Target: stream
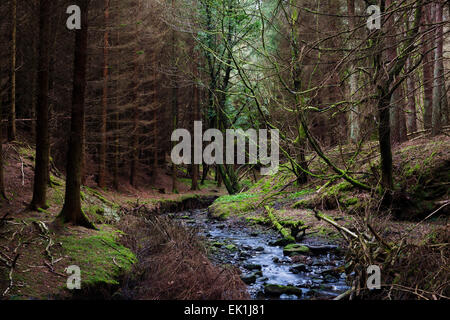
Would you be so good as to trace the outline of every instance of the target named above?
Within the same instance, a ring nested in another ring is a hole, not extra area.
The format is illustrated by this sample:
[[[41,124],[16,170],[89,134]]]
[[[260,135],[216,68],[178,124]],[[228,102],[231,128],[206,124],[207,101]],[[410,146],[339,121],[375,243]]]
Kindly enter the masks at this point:
[[[267,227],[255,225],[250,225],[244,221],[218,221],[209,218],[207,209],[199,209],[169,214],[171,218],[178,220],[188,227],[196,228],[199,235],[207,239],[212,248],[211,259],[215,264],[231,264],[241,269],[243,281],[248,285],[249,293],[253,299],[288,299],[292,300],[329,299],[337,296],[348,289],[345,279],[345,274],[333,270],[344,264],[343,257],[337,253],[333,246],[329,246],[331,250],[311,251],[317,254],[300,255],[291,257],[284,255],[282,246],[277,246],[273,243],[281,238],[278,233]],[[329,244],[314,238],[308,238],[301,243],[316,248]],[[266,286],[271,284],[285,286],[290,286],[288,290],[279,291],[279,286]]]

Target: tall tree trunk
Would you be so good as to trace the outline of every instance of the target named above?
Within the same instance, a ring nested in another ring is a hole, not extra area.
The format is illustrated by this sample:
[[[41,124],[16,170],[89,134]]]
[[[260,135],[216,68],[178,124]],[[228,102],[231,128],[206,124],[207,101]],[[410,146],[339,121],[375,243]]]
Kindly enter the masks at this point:
[[[73,80],[72,108],[71,117],[71,128],[67,158],[66,181],[65,200],[63,208],[59,216],[64,222],[68,222],[90,228],[95,228],[83,212],[81,206],[81,198],[80,198],[83,146],[85,107],[86,74],[87,56],[88,32],[88,6],[89,0],[78,0],[81,11],[81,19],[82,25],[80,30],[76,30],[75,43],[74,73]]]
[[[11,46],[11,104],[9,112],[8,141],[14,141],[16,138],[16,58],[17,44],[16,40],[17,30],[17,0],[11,0],[11,26],[12,24],[11,41],[12,45]]]
[[[4,181],[4,171],[3,152],[3,123],[2,108],[3,98],[0,94],[0,202],[7,199]]]
[[[443,64],[442,62],[443,58],[443,28],[442,24],[443,18],[443,4],[437,1],[434,5],[434,14],[436,26],[435,44],[434,57],[434,71],[433,92],[432,115],[432,135],[434,136],[438,135],[441,131],[442,122],[441,120],[442,114],[441,116],[442,98],[444,93],[442,92],[444,75]]]
[[[406,82],[406,93],[408,106],[407,123],[407,132],[412,133],[417,131],[417,117],[415,97],[415,89],[414,72],[408,75]],[[407,70],[411,65],[411,61],[408,57],[407,64]]]
[[[423,5],[422,11],[423,10],[422,14],[421,31],[424,34],[421,47],[422,48],[423,62],[423,81],[424,91],[423,114],[423,123],[425,129],[431,129],[432,125],[432,112],[433,90],[433,79],[434,65],[433,61],[434,57],[432,56],[433,52],[429,52],[434,44],[433,40],[434,38],[432,33],[428,32],[429,26],[432,22],[431,15],[431,9],[432,3]]]
[[[109,53],[109,12],[110,0],[104,0],[104,22],[105,26],[104,37],[103,60],[103,92],[102,97],[101,120],[101,141],[99,151],[99,167],[98,186],[103,189],[105,186],[106,155],[107,141],[106,133],[107,129],[107,119],[108,97],[108,85],[109,75],[108,71],[109,67],[108,63]]]
[[[360,135],[359,120],[359,106],[356,104],[352,104],[350,108],[349,115],[349,128],[350,126],[349,135],[350,142],[357,143]],[[349,95],[352,102],[355,98],[355,95],[357,91],[357,83],[358,79],[354,63],[357,63],[352,61],[349,71],[350,75],[349,82],[349,88],[350,90]],[[355,26],[355,0],[347,0],[347,6],[349,25],[350,32],[354,32]],[[354,47],[354,42],[350,40],[350,48],[353,49]],[[354,35],[350,33],[350,37],[354,37]]]
[[[159,147],[158,126],[159,128],[158,121],[158,115],[159,107],[158,96],[157,73],[157,60],[156,49],[153,55],[153,101],[154,105],[153,116],[153,141],[154,145],[153,160],[153,168],[152,173],[153,177],[156,177],[157,172],[159,165]]]
[[[400,142],[400,92],[398,87],[392,94],[390,98],[390,116],[391,138],[391,142],[394,144]],[[391,33],[389,42],[387,43],[386,56],[388,63],[393,63],[397,58],[397,51],[395,31],[394,21],[395,17],[395,13],[388,13],[386,24],[387,30]],[[386,0],[386,7],[388,8],[392,5],[392,0]],[[392,79],[395,81],[398,79]]]
[[[35,169],[33,193],[33,197],[30,206],[31,209],[35,210],[48,207],[47,203],[46,192],[48,184],[49,166],[49,151],[50,147],[49,142],[48,121],[49,103],[48,99],[49,83],[49,57],[50,17],[51,9],[50,11],[51,0],[40,0],[39,44],[38,81],[39,87],[37,112],[36,133],[36,150]]]
[[[119,124],[120,117],[120,113],[119,104],[120,100],[119,96],[120,96],[119,92],[120,82],[119,77],[120,79],[120,62],[117,58],[116,65],[116,75],[117,79],[116,80],[116,104],[115,117],[114,140],[114,154],[113,177],[113,184],[115,190],[119,190],[119,170],[120,150],[119,146],[120,140],[120,122]],[[116,46],[119,46],[120,42],[120,34],[118,28],[116,35]]]
[[[139,124],[140,106],[141,100],[139,96],[140,73],[139,58],[140,43],[139,39],[140,35],[139,25],[136,20],[136,27],[135,31],[136,43],[138,47],[135,49],[136,53],[135,62],[135,77],[133,109],[133,120],[132,147],[132,155],[130,173],[130,183],[133,187],[137,187],[137,172],[139,161],[139,156],[140,152],[139,147]],[[137,10],[136,17],[140,14],[141,8],[141,0],[138,0]]]
[[[380,90],[378,94],[380,98],[378,104],[379,125],[378,130],[379,140],[381,159],[382,183],[383,187],[388,191],[393,189],[392,162],[391,140],[390,111],[390,97],[387,96],[386,92]]]
[[[197,83],[198,77],[197,63],[197,59],[194,59],[193,63],[194,65],[194,72],[193,95],[193,125],[195,121],[201,121],[200,111],[199,104],[199,91]],[[199,165],[193,162],[192,165],[192,177],[191,190],[199,190],[198,180],[199,176]],[[194,57],[196,57],[195,55],[194,53]]]
[[[176,37],[175,30],[172,30],[171,41],[172,50],[171,55],[172,62],[174,70],[174,73],[172,85],[172,129],[176,131],[178,124],[178,90],[177,75],[176,56],[175,58],[176,52]],[[178,193],[177,186],[177,168],[175,164],[176,163],[172,163],[172,193]],[[174,6],[175,4],[174,0],[172,0],[172,10],[174,10]],[[172,147],[176,146],[173,142]]]
[[[35,141],[36,137],[36,116],[37,102],[38,72],[38,45],[39,43],[37,37],[33,37],[33,41],[32,45],[33,51],[33,55],[32,78],[32,86],[31,109],[31,135],[33,140]]]

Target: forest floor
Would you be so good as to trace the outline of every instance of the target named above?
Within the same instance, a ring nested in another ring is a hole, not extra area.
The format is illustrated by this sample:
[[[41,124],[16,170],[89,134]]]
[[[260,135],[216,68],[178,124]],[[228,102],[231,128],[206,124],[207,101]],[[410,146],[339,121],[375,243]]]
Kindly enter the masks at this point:
[[[63,226],[54,222],[62,207],[64,201],[65,183],[63,175],[53,168],[50,176],[51,184],[48,189],[48,209],[37,212],[26,209],[32,197],[35,150],[27,144],[16,142],[4,145],[5,179],[8,201],[0,204],[0,299],[62,299],[71,298],[73,292],[66,290],[66,283],[70,274],[66,273],[66,267],[73,265],[79,266],[82,274],[83,295],[107,295],[118,287],[122,278],[137,260],[134,252],[122,244],[121,240],[125,235],[117,226],[120,219],[129,209],[145,207],[146,210],[158,212],[159,208],[181,208],[192,199],[208,195],[216,197],[225,192],[223,188],[217,188],[213,182],[208,180],[200,191],[191,191],[187,180],[181,178],[178,182],[178,194],[168,194],[171,179],[162,169],[158,174],[155,184],[150,187],[135,189],[125,182],[121,182],[121,191],[105,190],[87,186],[82,186],[82,202],[83,210],[99,230],[94,230],[68,225]]]
[[[386,242],[393,243],[403,240],[410,245],[422,248],[437,247],[444,250],[443,260],[430,268],[429,273],[438,273],[445,287],[440,292],[448,292],[448,249],[450,235],[449,216],[450,147],[450,138],[441,136],[434,139],[416,139],[396,147],[394,151],[394,168],[395,184],[400,191],[395,207],[383,208],[379,194],[360,191],[341,179],[315,179],[300,187],[296,185],[295,178],[287,166],[282,166],[277,175],[261,178],[256,182],[246,181],[247,189],[240,194],[229,196],[210,179],[196,192],[190,191],[190,179],[179,178],[178,194],[169,194],[170,176],[162,170],[155,179],[156,184],[137,190],[122,182],[120,192],[85,186],[82,190],[83,209],[99,230],[92,230],[53,223],[63,204],[65,183],[62,175],[53,169],[48,194],[49,209],[36,212],[26,210],[32,194],[34,150],[26,144],[18,143],[5,145],[5,179],[9,203],[3,203],[0,212],[0,299],[39,299],[72,298],[74,293],[66,289],[67,266],[75,265],[81,268],[83,290],[79,297],[106,297],[121,287],[121,298],[134,298],[199,299],[248,298],[238,271],[215,265],[209,260],[207,250],[193,234],[165,220],[152,221],[147,218],[150,213],[183,211],[203,204],[201,198],[221,196],[209,207],[210,218],[270,226],[279,230],[284,237],[301,241],[305,235],[344,245],[344,239],[337,229],[316,217],[316,212],[321,211],[340,225],[356,232],[364,228],[363,218],[370,214],[372,226]],[[378,145],[367,143],[348,169],[358,179],[377,181]],[[354,155],[343,147],[325,151],[341,166]],[[326,166],[318,157],[310,157],[310,169],[325,175],[330,174]],[[161,267],[167,260],[178,261],[174,256],[184,260],[172,268],[183,267],[184,272],[163,273],[175,271]],[[129,274],[139,274],[154,290],[142,289]],[[161,295],[169,287],[181,282],[181,287],[172,289],[172,294],[168,296]],[[418,261],[413,269],[407,269],[419,272],[421,265]],[[196,288],[195,293],[185,291],[183,287]],[[199,281],[197,274],[209,275]],[[154,279],[150,273],[160,276]],[[432,213],[425,221],[418,223]]]

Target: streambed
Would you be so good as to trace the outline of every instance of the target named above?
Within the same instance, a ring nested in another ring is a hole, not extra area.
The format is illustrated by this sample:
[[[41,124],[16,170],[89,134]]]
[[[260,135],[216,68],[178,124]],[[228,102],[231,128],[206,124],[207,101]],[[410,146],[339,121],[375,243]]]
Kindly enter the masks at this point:
[[[169,214],[174,219],[179,220],[188,227],[197,228],[199,235],[207,239],[211,246],[211,260],[218,264],[231,264],[241,269],[243,281],[247,283],[249,293],[253,299],[289,299],[293,300],[306,299],[329,299],[337,296],[348,289],[345,280],[345,274],[334,270],[344,264],[343,257],[336,251],[334,246],[329,246],[321,240],[313,238],[306,239],[301,243],[314,248],[330,248],[311,254],[288,257],[284,255],[282,246],[273,245],[275,241],[280,239],[278,233],[271,229],[256,225],[251,227],[243,221],[236,220],[232,221],[218,221],[209,218],[206,208]]]

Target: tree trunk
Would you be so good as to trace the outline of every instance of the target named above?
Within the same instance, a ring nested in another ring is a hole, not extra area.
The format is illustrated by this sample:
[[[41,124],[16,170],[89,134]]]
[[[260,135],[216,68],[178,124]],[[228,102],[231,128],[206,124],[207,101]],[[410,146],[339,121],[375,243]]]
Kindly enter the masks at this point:
[[[72,110],[71,117],[71,128],[67,158],[65,201],[63,208],[59,216],[64,222],[68,222],[90,228],[95,228],[82,211],[80,194],[81,188],[82,157],[84,129],[85,103],[86,75],[88,32],[88,4],[89,0],[79,0],[78,2],[81,9],[81,18],[82,26],[80,30],[76,30],[75,43],[74,73],[73,80]]]
[[[105,187],[106,154],[107,140],[106,134],[107,126],[107,119],[108,97],[108,84],[109,76],[108,71],[109,67],[108,63],[109,51],[109,10],[110,0],[105,0],[104,5],[104,18],[105,28],[104,35],[103,64],[103,93],[102,97],[101,120],[101,141],[99,151],[99,170],[98,185],[101,189]]]
[[[4,172],[3,153],[3,127],[2,106],[3,98],[0,94],[0,202],[7,199],[5,188],[4,179]]]
[[[172,50],[171,55],[174,71],[174,75],[172,85],[172,129],[176,131],[178,124],[178,92],[177,75],[176,56],[175,58],[176,50],[176,39],[175,30],[172,30],[171,41]],[[172,163],[172,193],[178,193],[177,186],[177,168],[175,164],[176,163]],[[172,0],[172,9],[174,9],[174,4],[176,3]],[[173,142],[171,147],[175,147],[175,142]]]
[[[350,129],[349,132],[349,136],[350,142],[355,143],[359,141],[360,132],[359,123],[359,107],[357,104],[353,104],[350,106],[349,117],[349,125]],[[352,62],[349,71],[350,75],[349,82],[349,90],[350,88],[349,96],[351,101],[355,100],[355,95],[357,91],[357,83],[358,79],[354,62]],[[355,26],[355,0],[347,0],[347,6],[349,25],[350,32],[354,32]],[[354,42],[350,40],[351,50],[354,46]],[[354,35],[350,33],[350,37],[354,37]]]
[[[195,77],[193,85],[193,120],[193,125],[195,121],[201,121],[200,111],[199,104],[199,90],[197,84],[198,71],[197,68],[197,59],[194,59],[193,63],[194,65],[194,77]],[[192,165],[192,177],[191,190],[199,190],[198,180],[199,174],[199,165],[193,162]]]
[[[434,57],[434,71],[433,92],[432,115],[432,135],[434,136],[438,135],[441,131],[442,122],[441,119],[442,98],[444,93],[442,92],[443,84],[444,73],[442,68],[443,64],[442,62],[443,58],[443,28],[442,24],[443,16],[443,5],[438,2],[434,4],[434,14],[436,26],[435,44]]]
[[[381,160],[382,182],[383,187],[388,191],[393,189],[392,162],[392,158],[390,128],[390,97],[386,96],[386,92],[379,91],[379,96],[380,98],[378,103],[379,125],[378,129]]]
[[[424,129],[430,129],[432,125],[432,112],[433,90],[433,79],[434,65],[432,61],[433,59],[431,50],[433,43],[433,34],[428,31],[430,27],[426,25],[428,25],[432,22],[431,15],[431,4],[425,4],[422,9],[423,10],[421,26],[421,32],[424,33],[428,32],[428,34],[424,35],[421,46],[422,50],[423,60],[423,78],[424,94],[423,111],[424,109],[423,117]]]
[[[11,103],[9,115],[8,137],[8,141],[14,141],[16,138],[16,58],[17,44],[16,40],[17,30],[17,0],[11,0],[11,15],[12,21],[11,44]]]
[[[159,147],[158,126],[159,128],[158,121],[158,114],[159,108],[158,97],[157,74],[157,56],[155,51],[153,55],[153,100],[154,104],[153,117],[153,140],[154,144],[153,161],[153,168],[152,173],[153,177],[156,177],[157,172],[159,165]]]
[[[115,190],[119,190],[119,170],[120,150],[119,146],[120,140],[120,122],[119,124],[120,116],[120,111],[118,107],[120,101],[119,95],[120,79],[119,81],[120,75],[120,63],[119,58],[116,62],[116,71],[117,69],[116,78],[117,76],[116,83],[116,100],[115,121],[114,144],[114,154],[113,177],[113,184]],[[120,34],[118,28],[116,36],[116,46],[119,46],[120,42]]]
[[[49,83],[49,59],[50,15],[51,11],[50,8],[51,0],[40,0],[40,13],[39,42],[38,83],[39,87],[37,113],[36,132],[36,152],[33,197],[30,206],[31,210],[36,210],[40,208],[44,209],[48,207],[47,203],[46,192],[48,184],[49,166],[49,151],[50,147],[49,143],[48,120],[49,103],[48,99]]]
[[[417,116],[416,111],[415,92],[415,88],[414,73],[413,73],[409,75],[408,76],[406,80],[406,93],[408,105],[407,126],[407,131],[408,133],[412,133],[417,131]],[[408,70],[411,65],[411,61],[408,57],[407,63],[408,67]]]
[[[33,140],[35,141],[36,139],[36,121],[37,97],[37,92],[38,82],[37,84],[38,76],[38,60],[37,58],[39,53],[38,52],[38,41],[37,37],[33,37],[33,55],[32,78],[32,86],[31,109],[31,135]]]

